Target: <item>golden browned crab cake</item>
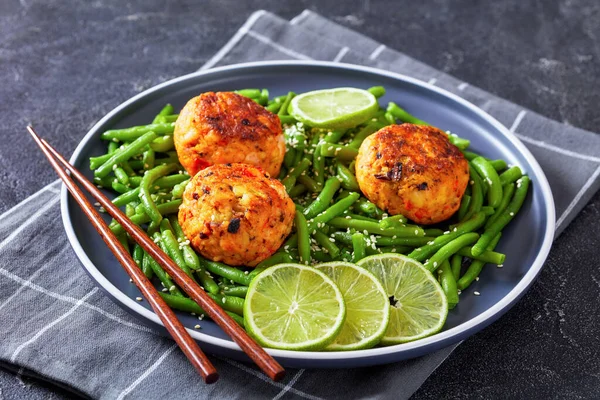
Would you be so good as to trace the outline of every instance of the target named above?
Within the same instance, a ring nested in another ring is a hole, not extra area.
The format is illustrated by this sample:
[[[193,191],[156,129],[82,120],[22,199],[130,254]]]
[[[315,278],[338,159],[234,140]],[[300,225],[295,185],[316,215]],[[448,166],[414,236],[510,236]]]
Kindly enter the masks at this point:
[[[254,266],[275,253],[289,234],[291,230],[295,214],[295,205],[280,182],[272,178],[260,168],[245,164],[216,164],[198,172],[186,187],[178,216],[182,229],[194,248],[206,258],[235,266]]]
[[[447,219],[456,212],[469,180],[469,171],[468,162],[458,148],[450,143],[445,133],[434,127],[409,124],[387,126],[365,139],[360,148],[356,161],[356,175],[360,188],[368,199],[391,214],[401,214],[420,224],[433,224]]]
[[[231,92],[207,92],[189,100],[182,110],[175,124],[174,141],[179,160],[191,176],[210,165],[237,162],[259,166],[273,176],[278,175],[285,153],[285,143],[279,117],[250,99]]]

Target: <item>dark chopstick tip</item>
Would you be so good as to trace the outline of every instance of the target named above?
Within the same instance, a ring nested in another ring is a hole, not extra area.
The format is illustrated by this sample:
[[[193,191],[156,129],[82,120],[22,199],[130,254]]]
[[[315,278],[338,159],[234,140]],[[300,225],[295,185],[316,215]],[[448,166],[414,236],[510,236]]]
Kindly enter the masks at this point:
[[[205,383],[207,384],[211,384],[216,382],[219,378],[219,374],[216,372],[215,372],[207,375],[204,379]]]
[[[282,369],[282,370],[279,371],[275,373],[272,379],[274,380],[272,381],[278,382],[282,380],[285,376],[286,375],[286,371]]]

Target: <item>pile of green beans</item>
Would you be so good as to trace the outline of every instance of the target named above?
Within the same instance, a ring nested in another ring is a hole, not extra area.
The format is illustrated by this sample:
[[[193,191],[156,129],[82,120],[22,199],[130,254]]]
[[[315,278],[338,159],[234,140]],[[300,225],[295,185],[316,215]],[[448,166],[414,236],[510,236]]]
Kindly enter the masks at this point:
[[[169,255],[182,270],[196,281],[237,321],[243,326],[243,302],[251,280],[268,266],[288,262],[311,264],[335,260],[355,262],[367,256],[382,253],[400,253],[424,263],[425,267],[437,275],[452,308],[458,303],[459,293],[475,281],[486,263],[502,265],[506,255],[495,251],[503,228],[515,217],[525,199],[530,181],[517,166],[509,166],[502,160],[490,160],[468,150],[469,141],[450,133],[447,138],[461,150],[469,161],[470,181],[459,210],[450,220],[432,227],[414,225],[401,215],[390,216],[362,195],[355,176],[354,160],[364,139],[381,128],[391,124],[402,123],[427,124],[391,102],[375,114],[372,119],[354,128],[345,130],[324,130],[303,125],[288,114],[288,107],[295,93],[270,98],[267,89],[244,89],[236,92],[247,97],[279,116],[284,130],[286,153],[279,178],[296,205],[296,214],[292,233],[278,251],[253,269],[234,267],[204,259],[192,249],[179,224],[176,216],[184,189],[190,178],[177,160],[172,137],[177,116],[171,105],[165,106],[148,125],[107,131],[100,136],[107,144],[108,153],[90,158],[90,166],[94,173],[95,184],[118,194],[112,202],[123,208],[133,222],[145,228],[149,236]],[[127,247],[145,275],[162,285],[162,296],[172,308],[196,314],[202,318],[205,314],[195,302],[186,296],[163,269],[113,221],[110,227]],[[385,95],[385,89],[379,85],[368,90],[377,97]]]

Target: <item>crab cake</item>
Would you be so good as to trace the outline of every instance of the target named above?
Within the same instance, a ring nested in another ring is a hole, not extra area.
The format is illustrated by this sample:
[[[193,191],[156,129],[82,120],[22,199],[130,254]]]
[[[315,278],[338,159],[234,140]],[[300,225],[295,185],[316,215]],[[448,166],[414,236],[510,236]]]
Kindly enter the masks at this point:
[[[279,117],[250,99],[231,92],[207,92],[189,100],[182,110],[175,124],[174,141],[179,160],[188,173],[193,176],[199,171],[211,165],[237,162],[259,166],[273,176],[278,176],[285,153],[285,143]]]
[[[182,229],[193,247],[206,258],[235,266],[255,266],[277,251],[291,231],[295,214],[295,205],[280,182],[272,178],[260,168],[245,164],[216,164],[198,172],[186,187],[178,216]]]
[[[401,214],[419,224],[432,224],[448,219],[457,211],[469,180],[469,171],[468,162],[458,148],[450,143],[445,133],[434,127],[409,124],[387,126],[365,139],[360,148],[356,161],[356,176],[361,190],[370,201],[391,214]]]

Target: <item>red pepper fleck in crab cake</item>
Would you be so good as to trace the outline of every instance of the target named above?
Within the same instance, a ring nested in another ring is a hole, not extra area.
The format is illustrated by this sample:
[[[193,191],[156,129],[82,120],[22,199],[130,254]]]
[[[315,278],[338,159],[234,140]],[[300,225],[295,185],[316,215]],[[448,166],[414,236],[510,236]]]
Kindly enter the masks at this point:
[[[295,213],[295,205],[280,182],[272,178],[260,168],[245,164],[217,164],[204,169],[194,176],[185,189],[178,216],[182,229],[193,247],[203,256],[214,261],[218,261],[235,266],[255,266],[277,251],[291,231]]]
[[[273,176],[278,175],[285,153],[285,142],[279,117],[250,99],[231,92],[207,92],[189,100],[182,110],[175,124],[174,141],[179,160],[188,173],[193,176],[199,171],[213,164],[232,163],[243,163],[259,166]]]
[[[457,211],[469,180],[469,171],[468,162],[458,148],[450,143],[445,133],[434,127],[409,124],[387,126],[365,139],[360,148],[356,161],[356,177],[361,190],[368,199],[391,214],[401,214],[419,224],[432,224],[448,219]]]

